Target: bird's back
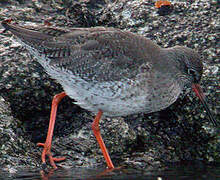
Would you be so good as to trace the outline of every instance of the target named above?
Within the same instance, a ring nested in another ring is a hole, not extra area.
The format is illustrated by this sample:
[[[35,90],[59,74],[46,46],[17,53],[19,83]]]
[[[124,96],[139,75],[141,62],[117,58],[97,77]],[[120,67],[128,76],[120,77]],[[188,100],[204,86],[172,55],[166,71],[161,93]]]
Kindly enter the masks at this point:
[[[68,30],[51,27],[21,27],[17,25],[3,23],[4,27],[9,30],[20,39],[25,46],[30,50],[35,51],[41,56],[43,56],[44,60],[37,59],[42,65],[41,61],[49,60],[49,65],[58,68],[66,69],[76,75],[76,74],[88,81],[94,80],[97,81],[117,81],[126,78],[134,78],[139,73],[137,68],[146,63],[152,63],[152,57],[157,50],[159,54],[160,48],[150,40],[127,31],[122,31],[118,29],[112,28],[97,27],[93,28],[73,28]]]

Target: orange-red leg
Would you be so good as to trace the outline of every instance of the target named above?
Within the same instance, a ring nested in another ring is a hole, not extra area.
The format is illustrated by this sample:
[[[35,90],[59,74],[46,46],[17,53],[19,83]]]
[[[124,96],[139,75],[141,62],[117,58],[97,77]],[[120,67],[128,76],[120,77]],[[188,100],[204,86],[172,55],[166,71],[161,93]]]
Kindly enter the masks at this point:
[[[57,108],[59,103],[62,99],[62,98],[66,96],[66,94],[67,93],[63,92],[62,93],[55,95],[52,102],[52,107],[51,111],[50,118],[49,126],[47,136],[45,143],[40,143],[36,144],[39,146],[43,146],[44,148],[41,156],[43,164],[47,163],[46,162],[45,158],[47,154],[48,158],[49,156],[50,164],[54,167],[52,168],[57,169],[57,167],[55,163],[57,161],[61,161],[65,159],[65,157],[57,158],[52,157],[51,150],[52,139],[54,128],[56,118]]]
[[[96,116],[92,124],[92,129],[95,136],[100,147],[102,152],[107,164],[108,168],[110,169],[114,168],[114,166],[109,155],[106,147],[101,136],[100,131],[99,124],[99,120],[100,120],[102,115],[102,111],[100,110]]]

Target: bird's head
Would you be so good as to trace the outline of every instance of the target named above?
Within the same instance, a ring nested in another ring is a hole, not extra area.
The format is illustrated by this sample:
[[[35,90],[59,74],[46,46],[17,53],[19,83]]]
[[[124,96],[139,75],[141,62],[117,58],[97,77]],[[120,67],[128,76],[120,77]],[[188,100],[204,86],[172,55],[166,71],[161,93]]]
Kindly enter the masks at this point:
[[[200,82],[202,76],[203,70],[202,58],[201,57],[197,52],[192,49],[186,47],[180,46],[176,46],[172,48],[170,48],[170,49],[174,58],[178,65],[179,75],[180,73],[180,78],[183,77],[182,80],[185,81],[185,84],[190,86],[195,83],[197,83],[196,84]]]
[[[171,55],[173,60],[174,59],[178,69],[177,77],[180,82],[183,85],[189,86],[190,85],[193,90],[202,103],[208,114],[211,122],[216,126],[217,126],[217,122],[216,121],[213,117],[211,112],[210,111],[207,103],[205,99],[205,96],[199,84],[200,81],[202,76],[203,70],[202,58],[201,57],[197,52],[189,48],[181,46],[175,46],[175,47],[167,49],[169,53],[168,53],[170,57]]]

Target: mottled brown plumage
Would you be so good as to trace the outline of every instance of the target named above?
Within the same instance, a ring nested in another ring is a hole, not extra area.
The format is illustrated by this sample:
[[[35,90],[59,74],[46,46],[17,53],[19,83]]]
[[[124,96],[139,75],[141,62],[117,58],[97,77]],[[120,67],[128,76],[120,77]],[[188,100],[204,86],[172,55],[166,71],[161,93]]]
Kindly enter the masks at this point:
[[[6,23],[3,26],[17,36],[26,47],[32,52],[48,73],[62,85],[69,96],[77,101],[80,106],[95,113],[100,109],[108,116],[120,116],[143,112],[149,113],[166,108],[176,100],[185,85],[190,84],[194,81],[194,77],[188,74],[188,69],[192,68],[198,74],[196,77],[199,82],[202,72],[202,64],[199,55],[191,49],[184,47],[177,47],[166,49],[161,48],[150,40],[144,37],[130,32],[112,28],[97,27],[93,28],[74,28],[66,30],[49,27],[28,28]]]

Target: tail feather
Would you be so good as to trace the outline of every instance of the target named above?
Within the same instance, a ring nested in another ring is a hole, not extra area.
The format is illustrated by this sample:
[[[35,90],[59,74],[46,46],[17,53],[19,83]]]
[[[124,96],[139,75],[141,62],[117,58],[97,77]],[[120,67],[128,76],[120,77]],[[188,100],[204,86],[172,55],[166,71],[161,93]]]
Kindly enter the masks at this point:
[[[38,30],[33,30],[26,28],[24,28],[18,25],[15,25],[11,24],[9,20],[6,20],[2,21],[2,25],[5,29],[5,31],[9,31],[11,32],[19,38],[21,39],[25,38],[25,39],[27,38],[39,40],[44,40],[52,37],[53,36],[37,31]]]
[[[14,35],[18,37],[18,39],[26,45],[27,45],[39,51],[43,51],[45,48],[48,49],[54,49],[55,47],[53,41],[54,43],[54,37],[67,33],[68,31],[51,27],[26,27],[28,26],[22,27],[17,24],[13,24],[12,25],[11,20],[5,20],[1,23],[5,30],[3,31],[9,31]],[[65,45],[62,43],[60,43],[60,46],[62,47]],[[59,47],[59,45],[57,42],[56,46]]]

